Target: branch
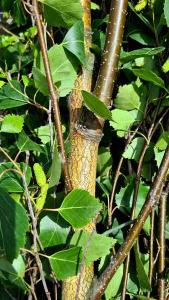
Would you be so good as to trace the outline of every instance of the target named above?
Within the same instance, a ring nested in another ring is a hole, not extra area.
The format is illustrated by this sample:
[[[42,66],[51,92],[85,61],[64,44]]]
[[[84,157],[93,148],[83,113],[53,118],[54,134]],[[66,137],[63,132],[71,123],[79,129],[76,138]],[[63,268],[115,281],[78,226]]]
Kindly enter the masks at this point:
[[[160,248],[158,262],[158,299],[161,300],[165,299],[165,284],[166,286],[165,277],[165,252],[166,248],[165,237],[166,215],[166,211],[167,199],[169,191],[169,183],[166,188],[162,193],[160,198],[159,209],[159,218],[158,216],[159,224],[159,246]]]
[[[99,300],[103,294],[108,284],[112,278],[115,273],[117,269],[125,259],[134,243],[140,232],[147,218],[154,206],[158,203],[160,194],[163,187],[166,176],[169,166],[169,145],[166,150],[158,172],[156,176],[153,184],[148,194],[144,205],[134,225],[130,230],[128,235],[125,241],[115,256],[112,256],[109,264],[100,276],[96,282],[93,287],[91,297],[90,295],[90,300]]]
[[[59,151],[61,154],[61,161],[62,159],[64,177],[67,190],[68,191],[72,190],[71,189],[71,183],[69,175],[68,166],[67,160],[64,147],[64,142],[62,132],[61,122],[60,111],[58,103],[58,97],[57,92],[54,85],[51,73],[48,56],[45,41],[42,23],[40,14],[39,12],[37,0],[32,0],[33,5],[33,9],[38,32],[39,41],[42,54],[43,61],[47,80],[50,96],[51,98],[53,111],[54,115],[54,119],[55,127],[57,132],[58,142]]]
[[[117,71],[122,41],[125,22],[128,2],[127,0],[112,0],[111,3],[110,13],[109,18],[107,31],[106,38],[105,47],[103,53],[102,60],[99,73],[94,92],[96,96],[100,98],[108,106],[111,98]]]

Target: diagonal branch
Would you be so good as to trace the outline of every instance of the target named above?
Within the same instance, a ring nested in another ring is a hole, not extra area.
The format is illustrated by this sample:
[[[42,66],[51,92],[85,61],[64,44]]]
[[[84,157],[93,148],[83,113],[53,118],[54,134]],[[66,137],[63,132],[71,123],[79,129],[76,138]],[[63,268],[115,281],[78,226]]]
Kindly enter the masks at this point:
[[[67,191],[71,191],[71,183],[69,175],[68,166],[66,155],[64,147],[64,143],[62,131],[61,122],[60,111],[58,103],[58,97],[57,92],[54,85],[51,73],[48,56],[46,46],[43,29],[40,12],[39,11],[37,0],[32,0],[35,19],[38,31],[38,34],[40,46],[42,52],[42,56],[46,75],[49,90],[51,99],[52,101],[52,106],[54,115],[54,119],[55,127],[56,128],[58,141],[59,151],[61,154],[61,161],[62,159],[64,177]]]
[[[111,3],[109,18],[107,31],[106,36],[105,48],[104,49],[99,73],[94,92],[96,96],[100,98],[106,105],[109,105],[112,94],[113,89],[117,71],[120,53],[123,35],[126,16],[127,11],[127,7],[128,1],[126,0],[112,0]]]
[[[90,296],[90,300],[99,300],[103,294],[108,284],[114,275],[117,269],[125,259],[134,243],[140,232],[148,216],[152,210],[155,205],[159,202],[159,198],[160,194],[165,182],[167,173],[169,166],[169,144],[166,150],[158,172],[156,176],[153,184],[148,194],[144,205],[134,225],[130,230],[128,235],[125,241],[115,256],[112,256],[109,264],[106,268],[93,286],[92,295]]]

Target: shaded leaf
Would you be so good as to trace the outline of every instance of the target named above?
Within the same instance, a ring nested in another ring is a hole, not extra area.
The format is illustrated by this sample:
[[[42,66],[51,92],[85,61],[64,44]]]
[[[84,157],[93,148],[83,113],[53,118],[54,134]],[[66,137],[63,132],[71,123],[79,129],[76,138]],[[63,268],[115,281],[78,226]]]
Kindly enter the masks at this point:
[[[164,14],[166,21],[168,28],[169,26],[169,1],[167,0],[165,0],[164,5]]]
[[[59,26],[67,28],[71,27],[77,20],[81,20],[82,18],[82,7],[79,0],[63,0],[65,1],[60,0],[54,1],[56,0],[40,0],[44,5],[45,3],[45,18],[49,25],[59,27]]]
[[[42,218],[40,222],[40,239],[42,244],[44,248],[65,244],[69,233],[70,229],[67,225],[67,223],[55,213],[49,213],[49,214]]]
[[[3,279],[8,285],[9,283],[16,286],[21,289],[25,291],[27,290],[27,287],[23,279],[20,275],[22,275],[18,272],[17,272],[13,265],[8,261],[2,258],[0,260],[0,270],[2,273],[4,278]]]
[[[65,48],[75,55],[83,65],[85,63],[85,59],[84,40],[84,30],[82,21],[78,21],[71,27],[65,36],[62,44],[64,48]]]
[[[130,127],[134,122],[134,118],[130,112],[118,109],[114,109],[112,112],[112,121],[110,121],[110,125],[116,130],[117,130],[117,135],[121,137],[125,136],[125,135]]]
[[[32,151],[43,152],[43,150],[40,146],[40,145],[31,140],[25,133],[23,130],[19,135],[18,139],[16,143],[17,146],[21,153],[22,152],[27,151],[27,150]]]
[[[46,77],[45,76],[38,68],[34,67],[33,66],[32,71],[33,75],[35,84],[35,86],[40,92],[46,96],[50,94],[49,93]]]
[[[124,52],[126,51],[121,52],[120,56],[120,60],[122,63],[126,63],[137,58],[141,57],[145,57],[149,56],[152,57],[152,56],[160,53],[166,49],[163,47],[157,47],[155,48],[143,48],[135,50],[128,52]]]
[[[119,268],[117,270],[115,274],[109,283],[105,291],[105,294],[106,300],[109,300],[116,296],[120,286],[122,280],[123,274],[123,264],[121,264]]]
[[[55,143],[53,157],[51,168],[49,174],[50,172],[49,187],[50,188],[56,186],[59,182],[61,175],[61,161],[57,147],[57,146]]]
[[[61,206],[58,210],[58,211],[64,219],[70,223],[74,228],[79,228],[84,226],[88,224],[97,214],[100,210],[101,210],[102,206],[97,199],[86,191],[81,189],[75,189],[66,196]]]
[[[123,154],[123,156],[124,158],[133,159],[137,162],[139,161],[145,141],[145,139],[141,137],[136,137],[138,138],[134,138],[130,144],[128,146],[126,150]]]
[[[111,115],[111,113],[104,103],[98,98],[94,95],[86,91],[82,90],[81,92],[85,103],[90,110],[97,115],[103,118],[104,119],[108,120],[112,120]]]
[[[134,249],[135,255],[136,266],[137,276],[139,281],[140,287],[142,291],[150,291],[151,289],[151,288],[148,277],[144,269],[144,266],[140,257],[139,252],[137,246],[138,245],[134,245]]]
[[[85,255],[85,262],[88,267],[92,262],[93,262],[102,257],[105,256],[110,253],[110,250],[115,243],[116,241],[115,239],[99,234],[96,233],[92,234],[84,231],[80,231],[75,233],[72,238],[70,244],[75,246],[82,247],[84,255]]]
[[[0,90],[0,107],[1,109],[5,109],[19,107],[25,105],[29,103],[29,100],[27,96],[23,94],[23,90],[21,85],[18,81],[14,81],[14,80],[9,83],[3,86]]]
[[[159,86],[165,89],[164,81],[154,72],[150,70],[142,68],[138,68],[140,69],[132,69],[133,73],[137,76],[143,79],[144,80],[151,82],[155,85]]]
[[[112,158],[110,152],[110,150],[109,149],[104,147],[100,147],[99,150],[97,164],[97,169],[100,175],[102,176],[107,175],[110,170],[112,166]]]
[[[140,105],[140,97],[138,91],[138,87],[134,84],[129,84],[127,85],[119,86],[118,94],[117,95],[115,99],[115,106],[120,109],[127,110],[129,110],[138,109]]]
[[[62,280],[72,276],[74,276],[77,274],[80,261],[81,261],[81,248],[77,247],[74,247],[67,250],[64,250],[56,253],[49,257],[49,262],[50,260],[51,267],[55,274],[57,279],[62,279]]]
[[[28,229],[28,219],[25,211],[23,207],[18,203],[12,199],[6,191],[1,188],[0,189],[0,218],[1,234],[1,238],[3,242],[3,247],[6,255],[9,260],[12,260],[17,257],[19,253],[19,249],[24,246],[25,242],[25,238],[26,232]]]

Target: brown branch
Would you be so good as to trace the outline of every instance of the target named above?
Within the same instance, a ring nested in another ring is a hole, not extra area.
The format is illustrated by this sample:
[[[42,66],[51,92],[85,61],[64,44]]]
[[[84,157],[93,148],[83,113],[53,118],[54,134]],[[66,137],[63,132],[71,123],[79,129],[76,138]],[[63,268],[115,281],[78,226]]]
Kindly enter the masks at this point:
[[[94,92],[96,96],[100,98],[106,105],[109,105],[112,94],[113,89],[117,71],[122,41],[125,22],[128,2],[127,0],[112,0],[111,3],[110,12],[106,37],[105,47],[103,53],[102,60],[99,73]]]
[[[34,14],[37,27],[40,46],[45,70],[47,81],[51,99],[52,101],[52,105],[54,116],[54,120],[55,126],[57,133],[59,152],[61,153],[61,157],[63,168],[64,177],[67,191],[70,191],[72,187],[69,175],[68,166],[66,155],[64,147],[64,142],[63,138],[61,122],[60,111],[58,103],[58,95],[54,85],[51,73],[48,56],[46,47],[45,43],[45,39],[43,29],[41,18],[39,11],[37,0],[32,0]]]
[[[117,269],[125,259],[134,243],[140,232],[148,216],[152,210],[154,206],[158,203],[161,190],[163,188],[169,166],[169,145],[166,150],[158,172],[156,176],[152,186],[146,198],[145,204],[144,204],[140,213],[134,225],[130,230],[128,235],[125,241],[115,256],[112,256],[109,264],[93,286],[92,293],[89,300],[99,300],[103,294],[108,284],[112,278],[115,273]]]
[[[166,295],[165,294],[166,281],[165,280],[165,251],[166,247],[165,240],[165,235],[166,215],[166,210],[167,198],[169,191],[169,182],[166,188],[162,193],[160,198],[159,209],[159,218],[158,216],[159,224],[159,246],[160,248],[158,260],[158,299],[160,300],[164,300]]]
[[[83,17],[84,33],[84,37],[85,57],[85,63],[83,67],[82,68],[83,85],[83,89],[90,91],[91,89],[92,77],[94,61],[94,57],[93,52],[92,54],[90,50],[92,45],[92,38],[91,19],[91,0],[81,0],[81,4],[83,8]]]

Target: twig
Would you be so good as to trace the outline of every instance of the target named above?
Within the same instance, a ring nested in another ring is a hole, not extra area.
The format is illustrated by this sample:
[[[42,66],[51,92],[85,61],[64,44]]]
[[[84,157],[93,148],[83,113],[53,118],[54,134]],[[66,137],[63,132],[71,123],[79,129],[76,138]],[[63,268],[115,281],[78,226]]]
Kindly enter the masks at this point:
[[[150,239],[150,246],[149,261],[149,282],[151,287],[153,274],[154,264],[154,255],[153,251],[154,239],[154,217],[155,215],[154,208],[151,213],[151,224]],[[150,290],[147,294],[147,297],[150,297]]]
[[[22,174],[22,179],[25,190],[27,201],[27,203],[29,211],[32,221],[33,234],[33,238],[34,252],[36,261],[39,271],[42,282],[46,296],[48,300],[51,300],[50,293],[49,293],[45,278],[43,270],[41,261],[39,256],[38,249],[37,240],[38,242],[37,224],[37,220],[34,214],[34,213],[30,196],[26,180],[25,172],[26,174],[26,167],[23,176]],[[27,166],[28,164],[29,158],[29,154],[27,151],[26,164]]]
[[[61,153],[61,157],[63,168],[64,177],[67,191],[69,191],[72,189],[71,182],[69,175],[68,165],[65,151],[64,147],[64,143],[62,131],[60,112],[58,102],[58,95],[54,85],[51,73],[48,56],[46,47],[45,43],[45,39],[43,29],[41,18],[39,11],[37,0],[32,0],[33,7],[35,19],[38,31],[38,34],[40,46],[42,52],[42,56],[45,70],[47,81],[53,108],[55,126],[57,133],[59,152]]]
[[[124,260],[128,254],[135,241],[139,234],[147,218],[154,206],[158,203],[161,190],[163,188],[169,166],[169,146],[167,146],[165,153],[158,172],[156,176],[152,186],[146,198],[146,200],[136,221],[132,228],[131,228],[125,241],[118,251],[116,255],[111,257],[110,263],[101,275],[93,286],[92,293],[89,300],[99,300],[104,292],[108,284],[115,273],[117,269]]]
[[[162,193],[160,198],[159,209],[159,218],[158,216],[159,224],[159,244],[160,248],[158,260],[158,299],[160,300],[164,300],[166,295],[165,294],[166,283],[165,278],[165,252],[166,248],[165,237],[166,215],[166,210],[167,198],[169,191],[169,182],[166,188]]]

